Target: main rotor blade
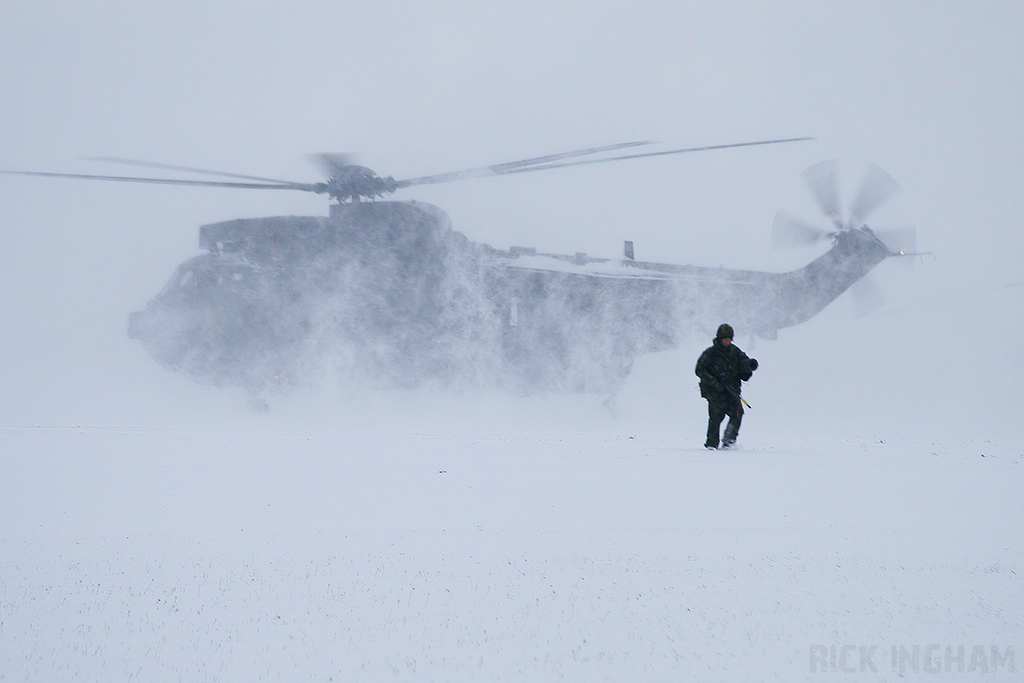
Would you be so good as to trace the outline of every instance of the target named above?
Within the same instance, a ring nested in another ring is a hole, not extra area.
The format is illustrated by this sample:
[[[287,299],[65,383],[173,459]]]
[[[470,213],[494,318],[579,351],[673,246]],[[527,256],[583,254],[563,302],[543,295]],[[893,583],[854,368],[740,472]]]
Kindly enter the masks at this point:
[[[875,209],[887,200],[900,189],[898,183],[887,173],[876,165],[871,164],[858,194],[851,207],[850,216],[851,225],[860,226],[868,215]]]
[[[144,167],[165,169],[237,178],[261,181],[270,183],[291,184],[300,184],[290,181],[245,175],[212,170],[154,162],[143,161],[113,157],[88,157],[84,160],[114,163]]]
[[[838,227],[842,227],[838,195],[837,161],[833,159],[811,166],[801,174],[825,215],[833,221]]]
[[[592,159],[561,163],[551,163],[503,170],[493,174],[506,174],[549,169],[571,166],[600,163],[647,157],[661,156],[673,154],[704,151],[737,147],[752,146],[809,140],[815,139],[806,137],[804,138],[797,138],[716,145],[679,149],[603,158],[599,159]],[[428,182],[445,182],[447,179]],[[400,181],[399,187],[404,187],[403,181]]]
[[[571,158],[626,148],[656,144],[652,141],[636,141],[589,148],[538,157],[496,165],[489,168],[499,173],[505,173],[518,168],[557,161],[562,159]]]
[[[649,141],[637,141],[590,148],[543,156],[489,166],[398,181],[398,187],[405,187],[414,185],[435,184],[473,177],[485,177],[504,174],[520,170],[532,170],[525,167],[559,160],[631,147],[655,144]]]
[[[0,171],[0,173],[20,175],[113,181],[194,186],[225,187],[252,189],[282,189],[299,190],[320,193],[326,192],[326,185],[320,184],[300,184],[296,183],[278,184],[240,183],[213,181],[152,178],[92,175],[43,172],[11,171]]]

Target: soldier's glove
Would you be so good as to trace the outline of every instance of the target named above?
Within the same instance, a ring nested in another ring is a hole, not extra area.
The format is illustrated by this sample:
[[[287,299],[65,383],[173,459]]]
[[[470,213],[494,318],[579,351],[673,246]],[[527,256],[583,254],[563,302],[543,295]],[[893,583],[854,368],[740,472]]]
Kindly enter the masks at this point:
[[[757,360],[752,358],[749,361],[750,370],[753,371],[757,369],[759,365]]]

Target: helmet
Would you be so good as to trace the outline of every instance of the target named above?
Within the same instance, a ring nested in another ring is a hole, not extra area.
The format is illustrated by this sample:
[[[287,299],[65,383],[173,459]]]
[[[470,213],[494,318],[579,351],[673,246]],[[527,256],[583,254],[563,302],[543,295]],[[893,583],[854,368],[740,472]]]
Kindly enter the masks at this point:
[[[718,327],[716,339],[733,338],[734,334],[734,331],[731,325],[727,324],[723,324]]]

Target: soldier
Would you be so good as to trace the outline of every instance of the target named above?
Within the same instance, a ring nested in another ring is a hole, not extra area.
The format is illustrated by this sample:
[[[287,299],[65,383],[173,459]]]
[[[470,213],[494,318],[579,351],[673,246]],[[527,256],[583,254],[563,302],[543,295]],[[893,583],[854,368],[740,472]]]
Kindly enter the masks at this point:
[[[700,379],[700,395],[708,401],[708,424],[706,448],[715,450],[719,445],[719,428],[726,414],[730,418],[725,430],[721,447],[730,448],[735,444],[743,414],[743,408],[740,398],[741,382],[749,379],[758,366],[757,361],[748,357],[744,352],[732,343],[734,331],[730,324],[721,324],[718,329],[713,344],[702,353],[696,364],[695,373]]]

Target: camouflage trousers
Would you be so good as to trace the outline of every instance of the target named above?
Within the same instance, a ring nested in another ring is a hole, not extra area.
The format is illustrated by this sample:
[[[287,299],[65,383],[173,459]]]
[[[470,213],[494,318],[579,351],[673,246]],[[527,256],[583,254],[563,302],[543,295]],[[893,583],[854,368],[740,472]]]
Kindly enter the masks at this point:
[[[736,440],[744,412],[740,400],[731,394],[714,392],[707,395],[709,420],[705,446],[711,448],[717,448],[719,444],[719,434],[720,426],[726,415],[730,418],[725,430],[721,444],[726,447],[732,446]]]

